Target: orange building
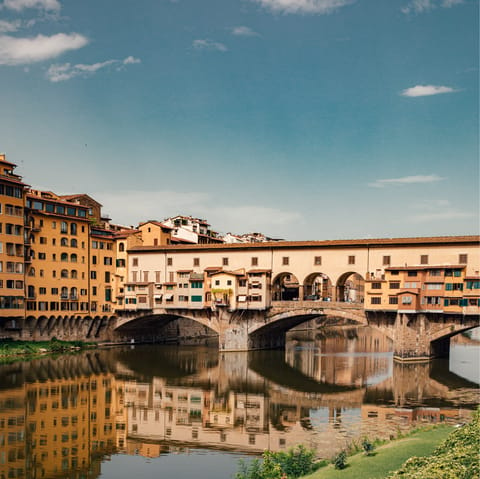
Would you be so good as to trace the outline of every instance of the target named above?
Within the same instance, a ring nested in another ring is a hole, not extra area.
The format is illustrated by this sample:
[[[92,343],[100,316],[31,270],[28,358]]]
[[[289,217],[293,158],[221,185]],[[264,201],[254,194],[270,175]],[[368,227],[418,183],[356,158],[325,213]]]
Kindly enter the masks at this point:
[[[71,204],[63,200],[59,196],[47,191],[31,190],[27,195],[27,206],[29,230],[27,236],[26,306],[27,316],[38,317],[44,315],[72,314],[86,315],[89,311],[88,275],[89,271],[88,251],[89,247],[89,221],[87,217],[88,212],[86,207]]]
[[[372,311],[428,312],[452,313],[457,314],[478,314],[480,310],[480,275],[466,276],[466,263],[457,265],[440,265],[392,267],[386,267],[383,277],[368,279],[365,284],[366,296],[365,309]]]
[[[11,328],[17,327],[15,321],[24,317],[25,306],[24,301],[24,269],[25,265],[24,258],[24,235],[25,231],[24,222],[25,192],[27,187],[22,181],[21,177],[14,173],[16,165],[7,161],[2,153],[0,157],[0,318],[7,318],[11,323],[7,326]]]

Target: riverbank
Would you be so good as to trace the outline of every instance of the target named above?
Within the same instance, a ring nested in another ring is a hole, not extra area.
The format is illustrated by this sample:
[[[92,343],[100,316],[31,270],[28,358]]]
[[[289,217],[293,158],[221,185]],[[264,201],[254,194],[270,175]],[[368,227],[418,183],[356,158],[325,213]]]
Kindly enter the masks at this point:
[[[370,457],[362,453],[355,454],[347,458],[347,467],[341,470],[335,469],[332,464],[318,470],[314,473],[304,478],[308,479],[384,479],[391,473],[401,467],[404,462],[413,456],[428,456],[434,451],[436,447],[444,441],[454,429],[454,426],[443,425],[419,430],[404,438],[394,440],[377,448]]]
[[[53,339],[49,341],[20,341],[14,340],[4,341],[0,341],[0,364],[8,363],[21,360],[29,360],[35,357],[47,354],[61,354],[80,351],[82,350],[97,347],[96,343],[88,343],[80,341],[64,341]]]

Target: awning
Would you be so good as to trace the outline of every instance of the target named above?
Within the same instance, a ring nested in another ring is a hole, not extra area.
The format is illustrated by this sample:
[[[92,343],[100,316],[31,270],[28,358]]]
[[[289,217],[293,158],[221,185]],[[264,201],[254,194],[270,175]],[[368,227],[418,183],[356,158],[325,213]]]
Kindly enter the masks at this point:
[[[239,295],[238,298],[238,300],[236,301],[241,302],[246,302],[247,298],[245,295]]]
[[[165,299],[168,300],[172,300],[174,295],[172,294],[167,294],[169,295],[165,295]]]
[[[157,300],[161,300],[163,295],[161,294],[157,295],[154,295],[154,299]]]

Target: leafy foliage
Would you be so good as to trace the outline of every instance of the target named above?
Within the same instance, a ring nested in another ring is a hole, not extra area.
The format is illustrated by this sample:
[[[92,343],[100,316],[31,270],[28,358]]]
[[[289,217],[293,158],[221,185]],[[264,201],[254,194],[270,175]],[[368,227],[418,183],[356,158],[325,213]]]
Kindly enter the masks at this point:
[[[262,460],[256,459],[248,463],[242,460],[239,465],[239,470],[235,476],[236,479],[284,479],[282,478],[294,479],[305,475],[315,471],[318,467],[315,461],[315,452],[306,448],[302,445],[285,452],[277,452],[265,451],[262,456]]]
[[[336,455],[333,459],[332,462],[334,465],[335,469],[340,469],[338,470],[345,469],[347,466],[347,456],[346,451],[342,451]]]
[[[442,444],[435,450],[431,456],[421,458],[413,457],[406,461],[401,468],[389,476],[389,479],[474,479],[480,477],[480,464],[479,460],[480,442],[480,407],[474,414],[470,423],[452,432]]]
[[[375,448],[374,444],[371,442],[366,438],[362,440],[362,447],[364,451],[365,455],[370,456],[372,455]]]

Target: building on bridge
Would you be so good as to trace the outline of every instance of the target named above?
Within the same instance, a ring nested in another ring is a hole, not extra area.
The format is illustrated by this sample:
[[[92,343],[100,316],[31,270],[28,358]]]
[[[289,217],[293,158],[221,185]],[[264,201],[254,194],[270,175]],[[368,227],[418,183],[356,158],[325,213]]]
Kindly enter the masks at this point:
[[[479,237],[445,237],[441,238],[411,238],[368,240],[351,240],[208,245],[132,246],[128,252],[128,279],[126,287],[129,305],[135,309],[178,308],[195,309],[225,307],[231,310],[252,309],[266,310],[276,301],[303,301],[346,302],[363,304],[366,311],[439,312],[466,314],[479,314],[480,274]]]

